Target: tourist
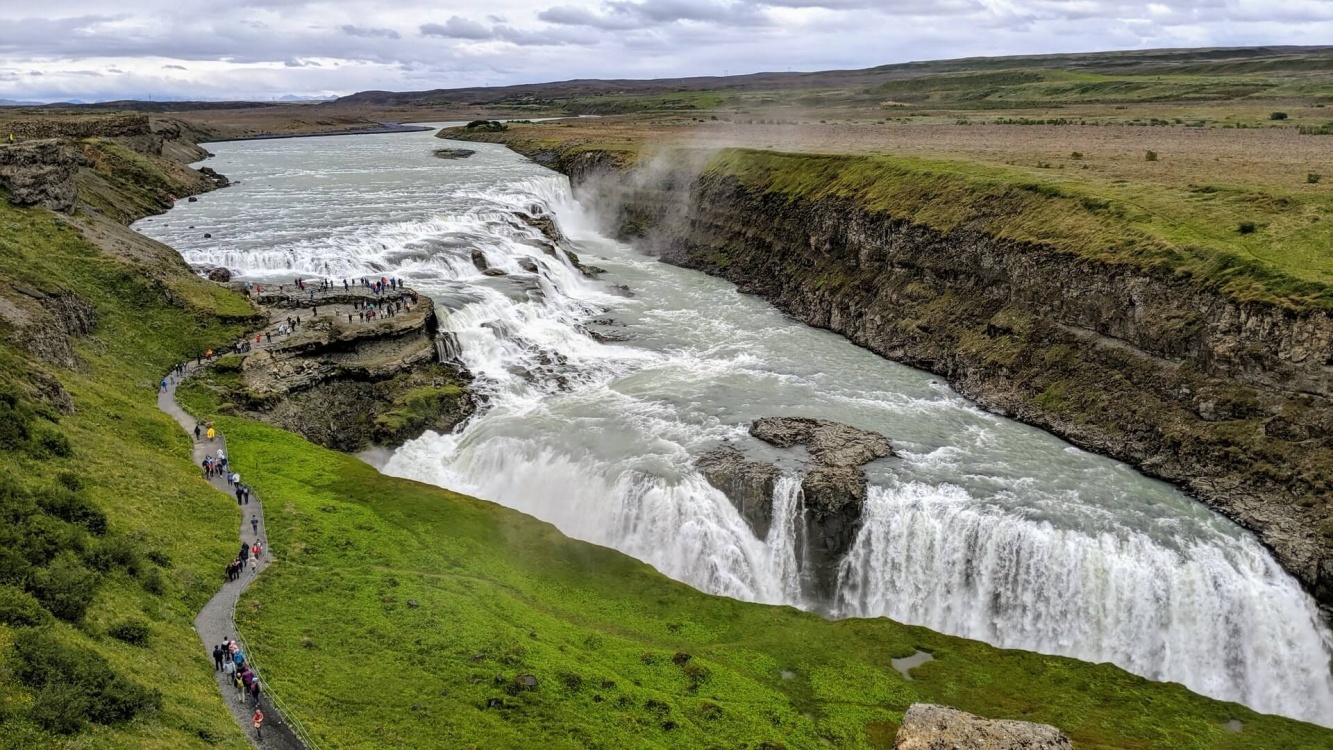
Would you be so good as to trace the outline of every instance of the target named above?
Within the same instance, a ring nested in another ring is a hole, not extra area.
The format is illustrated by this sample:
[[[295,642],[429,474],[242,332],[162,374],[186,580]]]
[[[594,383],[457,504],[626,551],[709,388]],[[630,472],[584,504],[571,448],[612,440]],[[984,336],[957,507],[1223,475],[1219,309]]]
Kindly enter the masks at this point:
[[[238,506],[243,504],[244,488],[238,482],[235,487],[235,494],[238,504]]]
[[[262,691],[260,681],[257,677],[252,680],[250,687],[250,691],[253,703],[258,710],[260,696]]]
[[[257,514],[252,514],[250,521],[252,528],[253,532],[257,535],[257,529],[259,522],[257,518]]]
[[[264,716],[261,710],[257,706],[252,718],[252,723],[255,730],[257,739],[262,739],[262,725],[264,720]]]
[[[210,442],[214,441],[215,437],[215,432],[214,428],[210,426],[207,430],[207,438]]]
[[[234,681],[236,672],[234,663],[229,659],[224,659],[222,669],[224,676],[229,682]]]
[[[199,442],[202,432],[200,424],[196,423],[194,430],[194,437],[196,442]]]
[[[215,665],[215,671],[221,671],[223,667],[223,659],[225,652],[221,645],[216,645],[213,650],[213,657]]]
[[[165,392],[168,387],[168,380],[165,378],[160,381],[160,392]]]

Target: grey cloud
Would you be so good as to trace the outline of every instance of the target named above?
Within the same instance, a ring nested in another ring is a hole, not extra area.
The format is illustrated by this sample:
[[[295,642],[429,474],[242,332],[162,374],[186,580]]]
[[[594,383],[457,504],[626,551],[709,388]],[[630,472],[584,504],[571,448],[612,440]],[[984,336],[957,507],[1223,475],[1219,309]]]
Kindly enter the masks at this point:
[[[338,27],[341,32],[347,35],[364,38],[383,38],[396,39],[400,38],[400,34],[395,30],[387,28],[362,27],[350,24],[346,24]]]
[[[538,13],[538,19],[554,24],[584,26],[609,30],[622,30],[683,22],[714,23],[730,26],[762,26],[771,23],[759,5],[745,2],[727,2],[719,0],[613,0],[604,4],[601,13],[575,6],[557,6]]]
[[[185,66],[172,64],[162,66],[163,69],[174,70],[188,70]]]
[[[454,15],[443,24],[431,23],[420,26],[420,31],[422,35],[469,40],[484,40],[492,38],[494,34],[480,23]]]

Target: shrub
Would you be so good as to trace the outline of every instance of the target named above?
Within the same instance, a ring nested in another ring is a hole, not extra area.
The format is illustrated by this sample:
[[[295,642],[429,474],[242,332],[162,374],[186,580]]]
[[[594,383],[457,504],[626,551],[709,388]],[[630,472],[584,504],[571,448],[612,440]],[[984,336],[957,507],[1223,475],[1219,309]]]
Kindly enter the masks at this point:
[[[71,622],[81,621],[94,597],[98,584],[98,576],[83,565],[71,551],[64,551],[57,556],[50,565],[37,571],[34,580],[33,592],[52,614],[61,619]]]
[[[507,130],[508,126],[504,123],[492,120],[475,120],[468,123],[464,126],[465,130],[480,132],[502,132]]]
[[[41,458],[59,457],[64,458],[70,457],[73,453],[72,446],[67,437],[62,433],[49,429],[41,429],[37,435],[30,451],[34,457]]]
[[[1279,121],[1288,119],[1288,113],[1278,111],[1270,113],[1269,119],[1275,121]]]
[[[105,537],[98,542],[89,558],[89,562],[97,571],[108,572],[118,568],[123,569],[136,577],[141,571],[144,563],[135,545],[129,538],[117,535]]]
[[[149,637],[149,629],[147,623],[137,620],[127,620],[115,624],[108,628],[107,633],[111,637],[131,645],[143,647],[147,646]]]
[[[1071,159],[1076,160],[1080,160],[1084,158],[1083,152],[1075,151],[1071,153]]]
[[[1306,178],[1306,182],[1309,184],[1315,184],[1319,183],[1322,177],[1321,174],[1315,173],[1307,173]]]
[[[51,615],[42,607],[40,602],[30,594],[14,586],[0,586],[0,624],[16,627],[32,627],[41,625],[51,620]]]
[[[166,593],[166,586],[165,579],[159,567],[147,567],[141,578],[141,584],[144,590],[149,593],[154,595],[161,596]]]
[[[65,486],[44,489],[34,494],[39,507],[47,513],[68,522],[82,526],[95,535],[101,536],[107,532],[107,518],[104,512],[95,506],[90,500]]]
[[[1255,222],[1246,221],[1239,223],[1238,232],[1243,235],[1251,234],[1255,232],[1257,228]]]
[[[1154,162],[1158,161],[1158,156],[1157,152],[1151,150],[1147,150],[1145,154],[1145,160],[1150,162]]]
[[[63,643],[48,629],[30,629],[19,632],[14,645],[17,661],[15,673],[19,680],[38,693],[29,714],[34,720],[52,731],[67,733],[80,730],[85,722],[108,724],[129,720],[140,714],[160,708],[163,698],[158,691],[148,689],[115,673],[108,662],[95,652]]]

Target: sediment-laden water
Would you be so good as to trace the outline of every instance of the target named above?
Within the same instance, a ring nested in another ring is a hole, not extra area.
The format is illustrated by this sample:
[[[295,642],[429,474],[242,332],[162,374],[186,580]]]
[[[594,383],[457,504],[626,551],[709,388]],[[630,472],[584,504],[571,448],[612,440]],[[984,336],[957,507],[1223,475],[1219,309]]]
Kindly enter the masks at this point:
[[[884,616],[1000,645],[1113,663],[1153,679],[1180,681],[1200,693],[1333,726],[1330,638],[1312,602],[1251,535],[1169,487],[1026,426],[983,412],[928,374],[885,361],[830,334],[789,321],[761,300],[740,295],[726,282],[663,264],[599,235],[562,178],[498,146],[472,143],[476,156],[452,162],[430,156],[442,143],[427,133],[214,144],[212,166],[239,183],[137,225],[138,230],[176,246],[191,263],[221,265],[260,281],[395,275],[434,297],[489,406],[455,435],[428,434],[394,452],[382,470],[468,492],[551,521],[569,535],[620,549],[699,589],[747,600],[803,605],[795,546],[800,464],[747,436],[748,422],[760,416],[813,416],[879,431],[892,439],[903,458],[873,462],[864,528],[842,567],[833,616]],[[758,540],[725,497],[691,468],[694,457],[723,442],[787,463],[771,533]],[[567,261],[545,254],[518,215],[535,205],[555,215],[585,261],[608,270],[600,280],[585,279]],[[475,248],[508,276],[484,277],[469,256]],[[587,334],[588,326],[625,340],[600,344]]]

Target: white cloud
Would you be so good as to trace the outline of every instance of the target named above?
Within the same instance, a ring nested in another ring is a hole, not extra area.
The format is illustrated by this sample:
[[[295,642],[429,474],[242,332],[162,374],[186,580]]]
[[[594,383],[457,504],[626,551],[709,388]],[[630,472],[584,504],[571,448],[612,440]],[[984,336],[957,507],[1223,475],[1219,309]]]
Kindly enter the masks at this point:
[[[419,89],[520,83],[585,77],[630,78],[723,74],[765,70],[855,68],[919,59],[1128,48],[1254,44],[1305,44],[1333,37],[1333,3],[1328,0],[1048,0],[504,0],[451,0],[445,19],[438,0],[147,0],[112,5],[103,0],[49,0],[41,4],[0,2],[0,99],[267,98],[290,94],[328,95],[367,89]]]

